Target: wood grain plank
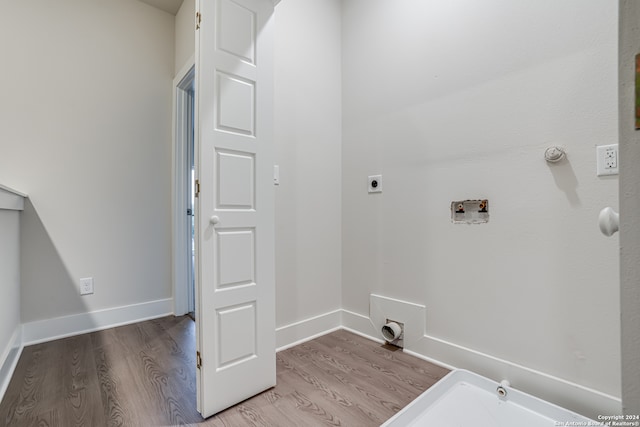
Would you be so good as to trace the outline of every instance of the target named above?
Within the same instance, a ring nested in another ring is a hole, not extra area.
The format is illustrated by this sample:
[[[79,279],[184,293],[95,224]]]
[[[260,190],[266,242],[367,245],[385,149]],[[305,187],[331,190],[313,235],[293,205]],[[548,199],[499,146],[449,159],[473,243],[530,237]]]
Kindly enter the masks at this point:
[[[416,363],[416,357],[407,354],[393,346],[381,345],[375,342],[344,330],[340,330],[326,338],[335,338],[356,347],[365,349],[383,357],[383,358],[393,362],[395,370],[401,367],[405,368],[404,372],[408,375],[414,374],[419,376],[418,378],[425,379],[430,378],[433,382],[437,381],[447,374],[449,370],[443,367],[428,362],[424,363]]]
[[[28,347],[24,349],[4,398],[0,405],[0,424],[19,427],[26,426],[56,427],[61,426],[168,426],[181,425],[226,427],[249,426],[359,426],[378,426],[449,371],[445,369],[342,330],[325,335],[276,354],[277,386],[205,420],[196,412],[195,326],[189,317],[167,317]]]
[[[55,360],[56,346],[52,345],[41,344],[24,349],[16,370],[17,375],[13,376],[0,408],[0,412],[3,416],[6,425],[14,425],[31,423],[41,413],[45,413],[52,405],[50,393],[57,383],[55,378],[51,378],[52,371],[46,368],[50,361]]]
[[[57,412],[55,409],[34,417],[27,417],[20,422],[20,424],[29,427],[65,427],[65,425],[59,421],[59,417]]]
[[[196,392],[195,375],[195,357],[192,357],[195,352],[187,351],[177,344],[161,325],[162,322],[150,321],[139,325],[144,336],[148,338],[145,345],[145,350],[140,353],[145,369],[146,375],[144,376],[155,391],[155,395],[159,397],[157,403],[162,406],[162,412],[165,416],[165,422],[174,425],[179,425],[202,420],[201,416],[195,409],[196,402],[195,397]]]
[[[95,366],[93,359],[91,337],[87,334],[60,340],[60,345],[64,347],[64,356],[59,359],[54,370],[58,370],[56,377],[62,388],[61,392],[64,397],[64,404],[59,410],[59,420],[63,425],[70,426],[104,425],[104,415],[101,409],[101,399]]]
[[[312,361],[308,361],[304,364],[298,364],[298,358],[302,355],[294,350],[281,357],[287,362],[282,367],[291,371],[288,377],[296,379],[297,377],[308,384],[296,382],[295,388],[306,391],[315,388],[322,393],[319,398],[329,401],[333,405],[334,411],[340,409],[341,418],[349,425],[379,425],[397,410],[398,405],[393,401],[380,397],[370,383],[362,382],[363,386],[350,381],[338,382],[325,365],[317,365]],[[322,377],[322,382],[317,380]]]
[[[37,385],[34,378],[38,372],[38,368],[37,363],[34,363],[34,352],[25,348],[22,353],[18,362],[12,378],[6,391],[0,407],[0,418],[6,426],[15,424],[26,418],[32,413],[37,401]]]
[[[342,333],[347,331],[336,331],[340,333],[326,335],[325,340],[321,342],[329,346],[336,354],[353,359],[354,361],[361,362],[360,366],[370,372],[378,372],[385,381],[390,381],[395,380],[408,386],[418,391],[423,391],[439,379],[446,374],[447,370],[441,367],[430,369],[423,369],[419,371],[393,362],[402,356],[404,361],[411,356],[401,353],[390,361],[385,358],[371,358],[373,348],[370,344],[366,349],[362,344],[365,339],[361,337],[355,336],[349,340],[345,340]]]
[[[117,427],[131,425],[135,419],[127,402],[126,396],[121,392],[122,386],[119,380],[116,372],[118,364],[114,366],[109,353],[103,347],[98,347],[94,352],[96,368],[101,394],[102,408],[104,412],[105,424],[110,427]]]
[[[411,401],[420,390],[401,381],[396,378],[386,378],[381,375],[377,364],[362,358],[354,359],[352,355],[335,351],[332,347],[326,345],[322,342],[315,342],[304,345],[303,349],[318,358],[318,365],[336,380],[354,389],[357,393],[364,394],[369,398],[374,398],[369,394],[372,388],[376,390],[375,397],[381,400],[381,404],[397,412],[396,406],[404,407],[406,401]]]

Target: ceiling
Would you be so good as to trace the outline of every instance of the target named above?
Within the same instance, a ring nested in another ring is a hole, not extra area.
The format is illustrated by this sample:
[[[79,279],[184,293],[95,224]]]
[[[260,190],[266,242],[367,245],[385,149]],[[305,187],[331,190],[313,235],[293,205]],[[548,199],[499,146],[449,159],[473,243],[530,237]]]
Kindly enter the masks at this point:
[[[147,4],[162,10],[173,15],[176,15],[179,9],[182,4],[183,0],[138,0]]]
[[[183,2],[183,0],[138,0],[147,4],[162,10],[173,15],[176,15],[179,9]],[[279,0],[274,0],[273,4],[276,5],[281,1]]]

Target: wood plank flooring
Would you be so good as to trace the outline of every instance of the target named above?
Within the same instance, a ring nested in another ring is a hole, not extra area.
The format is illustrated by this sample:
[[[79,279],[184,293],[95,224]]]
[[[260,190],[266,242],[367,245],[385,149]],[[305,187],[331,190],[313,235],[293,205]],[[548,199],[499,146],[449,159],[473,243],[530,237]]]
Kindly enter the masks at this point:
[[[94,426],[236,426],[378,426],[447,373],[445,369],[345,331],[337,331],[277,353],[277,386],[205,420],[196,412],[195,333],[194,323],[188,316],[163,318],[26,347],[23,352],[4,398],[0,404],[0,425],[49,427]]]

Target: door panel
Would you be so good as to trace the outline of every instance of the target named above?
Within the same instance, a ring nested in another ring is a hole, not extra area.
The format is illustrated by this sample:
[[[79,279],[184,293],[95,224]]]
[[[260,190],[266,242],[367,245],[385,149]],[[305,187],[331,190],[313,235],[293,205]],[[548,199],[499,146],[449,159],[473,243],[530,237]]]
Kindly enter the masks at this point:
[[[198,408],[205,418],[275,385],[275,319],[274,250],[274,201],[272,178],[273,89],[272,26],[273,3],[269,0],[206,0],[200,2],[201,24],[197,36],[197,94],[199,139],[197,172],[200,184],[197,210],[198,216],[198,308],[197,312],[198,346],[202,361],[198,381]]]
[[[253,136],[255,132],[254,112],[255,108],[255,81],[238,76],[218,71],[216,72],[217,92],[218,96],[217,101],[217,124],[216,129],[244,135]]]
[[[255,157],[253,153],[233,152],[217,150],[217,166],[218,176],[216,177],[218,184],[218,188],[216,205],[217,209],[238,209],[251,210],[255,209]]]
[[[218,274],[218,279],[216,284],[218,289],[241,285],[250,285],[256,283],[255,266],[255,230],[252,228],[243,229],[227,230],[218,232],[218,266],[217,270]]]

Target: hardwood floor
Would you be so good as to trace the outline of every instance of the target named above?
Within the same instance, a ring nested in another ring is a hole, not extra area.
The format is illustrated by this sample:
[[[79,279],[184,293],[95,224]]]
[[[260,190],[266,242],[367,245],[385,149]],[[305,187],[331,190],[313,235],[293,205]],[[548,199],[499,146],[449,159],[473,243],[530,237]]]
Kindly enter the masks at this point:
[[[281,352],[277,353],[277,386],[205,420],[196,412],[195,347],[195,324],[188,316],[170,317],[164,318],[26,347],[21,356],[14,374],[0,407],[0,423],[9,426],[67,427],[72,426],[169,426],[186,425],[235,427],[240,426],[378,426],[447,373],[445,369],[342,330],[334,332]]]

